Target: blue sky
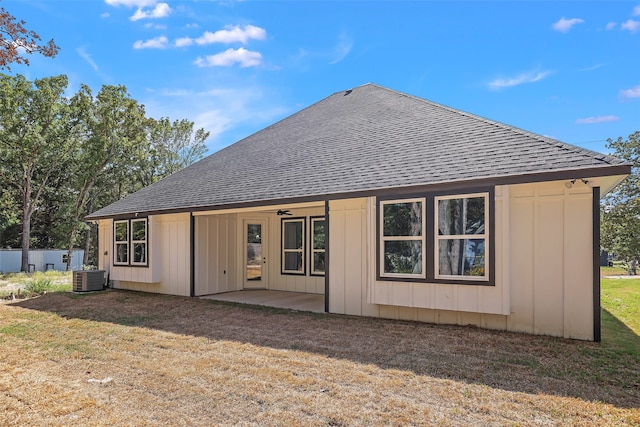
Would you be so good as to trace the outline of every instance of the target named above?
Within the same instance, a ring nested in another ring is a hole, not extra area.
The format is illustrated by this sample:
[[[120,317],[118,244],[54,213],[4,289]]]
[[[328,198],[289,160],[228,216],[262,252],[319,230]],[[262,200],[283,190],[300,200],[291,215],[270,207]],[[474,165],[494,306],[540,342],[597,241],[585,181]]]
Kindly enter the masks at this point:
[[[640,129],[640,1],[469,1],[393,1],[163,1],[153,0],[31,1],[3,0],[0,4],[46,40],[53,38],[62,50],[55,59],[31,56],[31,66],[13,66],[11,72],[32,79],[66,73],[70,80],[70,95],[85,83],[97,93],[103,84],[124,84],[133,97],[145,105],[148,116],[190,120],[212,133],[207,145],[211,153],[338,91],[371,82],[593,150],[606,152],[605,139],[624,137]]]

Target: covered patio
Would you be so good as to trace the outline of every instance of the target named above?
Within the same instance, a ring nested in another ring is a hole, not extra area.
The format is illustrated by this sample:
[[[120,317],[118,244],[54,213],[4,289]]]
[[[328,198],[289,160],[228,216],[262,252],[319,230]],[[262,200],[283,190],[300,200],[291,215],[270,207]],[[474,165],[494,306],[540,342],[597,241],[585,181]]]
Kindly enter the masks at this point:
[[[264,306],[310,312],[321,313],[325,313],[325,296],[322,294],[317,294],[297,292],[273,290],[242,290],[203,296],[201,298],[206,299]]]

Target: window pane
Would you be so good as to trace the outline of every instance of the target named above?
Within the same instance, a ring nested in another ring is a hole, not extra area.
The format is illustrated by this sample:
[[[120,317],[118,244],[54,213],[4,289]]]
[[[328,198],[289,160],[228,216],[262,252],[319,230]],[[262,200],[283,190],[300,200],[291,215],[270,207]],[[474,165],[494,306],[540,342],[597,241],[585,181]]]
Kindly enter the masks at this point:
[[[438,201],[438,223],[439,235],[485,234],[485,225],[484,221],[485,215],[484,197],[475,197],[473,198],[447,199]]]
[[[136,241],[145,240],[146,240],[146,220],[140,220],[138,221],[132,221],[131,223],[132,233],[132,240]]]
[[[325,220],[313,220],[313,249],[325,249]]]
[[[128,263],[128,244],[126,243],[116,243],[116,263]]]
[[[261,224],[247,224],[247,243],[246,247],[247,251],[246,258],[246,279],[249,280],[258,281],[262,280],[262,268],[263,264],[262,247],[262,241]]]
[[[422,236],[422,202],[408,202],[404,203],[383,204],[383,232],[384,236]]]
[[[303,272],[302,259],[302,252],[284,252],[284,269],[287,271],[298,271]]]
[[[128,240],[128,222],[119,222],[115,223],[115,241],[127,242]]]
[[[422,241],[384,241],[384,273],[390,273],[413,274],[422,274]]]
[[[137,263],[146,263],[146,243],[134,243],[133,246],[133,258],[132,262]]]
[[[325,253],[323,252],[316,252],[313,256],[313,272],[316,273],[324,273],[325,271]]]
[[[439,274],[444,275],[467,276],[485,276],[485,239],[441,239],[439,242]]]
[[[303,233],[303,226],[301,221],[292,221],[283,223],[284,231],[284,249],[302,249]]]

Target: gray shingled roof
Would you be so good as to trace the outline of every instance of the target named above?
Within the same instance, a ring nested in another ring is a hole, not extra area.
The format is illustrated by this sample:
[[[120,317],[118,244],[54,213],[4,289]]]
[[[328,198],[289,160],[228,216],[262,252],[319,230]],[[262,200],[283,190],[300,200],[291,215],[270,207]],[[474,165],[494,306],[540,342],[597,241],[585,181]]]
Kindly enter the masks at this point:
[[[505,177],[527,181],[526,176],[568,171],[596,170],[598,176],[616,175],[628,165],[621,160],[564,143],[372,84],[367,84],[348,91],[338,92],[168,177],[90,215],[89,219],[143,212],[198,209],[205,207],[216,208],[309,198],[325,199],[338,194],[372,192],[376,190]]]

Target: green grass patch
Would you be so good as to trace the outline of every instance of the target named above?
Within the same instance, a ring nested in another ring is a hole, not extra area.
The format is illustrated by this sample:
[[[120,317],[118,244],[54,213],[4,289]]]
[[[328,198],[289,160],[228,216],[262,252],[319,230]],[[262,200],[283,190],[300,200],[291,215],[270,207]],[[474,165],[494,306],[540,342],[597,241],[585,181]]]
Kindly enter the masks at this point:
[[[601,292],[602,306],[621,321],[637,334],[640,334],[640,278],[626,279],[615,279],[603,278],[601,281]]]
[[[600,269],[600,273],[601,277],[604,276],[622,276],[627,275],[629,274],[628,267],[624,265],[615,265],[611,267],[605,266],[601,266]]]

